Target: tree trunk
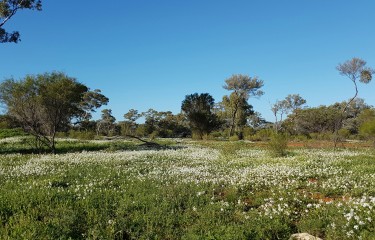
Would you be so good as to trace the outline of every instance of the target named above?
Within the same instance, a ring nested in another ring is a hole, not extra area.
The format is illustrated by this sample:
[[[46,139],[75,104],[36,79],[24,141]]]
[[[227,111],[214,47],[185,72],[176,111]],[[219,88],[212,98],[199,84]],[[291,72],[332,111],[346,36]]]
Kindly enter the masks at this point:
[[[351,79],[353,82],[355,86],[355,94],[349,101],[345,106],[341,113],[339,118],[335,125],[335,130],[333,139],[334,143],[334,149],[336,149],[339,141],[340,140],[338,134],[339,129],[340,129],[344,119],[344,115],[351,103],[357,96],[358,94],[358,90],[357,85],[355,79]]]

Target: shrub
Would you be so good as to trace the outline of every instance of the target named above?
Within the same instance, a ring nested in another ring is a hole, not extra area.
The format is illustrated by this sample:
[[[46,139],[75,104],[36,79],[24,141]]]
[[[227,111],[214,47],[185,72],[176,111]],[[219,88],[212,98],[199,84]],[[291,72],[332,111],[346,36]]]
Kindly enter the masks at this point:
[[[317,140],[329,140],[329,141],[333,139],[333,137],[336,137],[330,132],[322,132],[320,133],[311,133],[309,134],[312,139]]]
[[[243,132],[244,139],[251,139],[251,138],[256,132],[254,128],[250,127],[245,127],[243,131]]]
[[[250,140],[257,141],[266,141],[270,138],[272,134],[272,130],[270,129],[262,129],[258,131],[257,132],[256,134],[252,136]]]
[[[349,138],[351,134],[349,130],[345,128],[343,128],[339,130],[338,133],[340,140],[345,140]]]
[[[293,136],[293,140],[299,142],[303,142],[308,141],[311,137],[308,135],[304,135],[298,134],[300,135],[295,135]]]
[[[234,135],[230,137],[229,136],[229,141],[238,141],[239,139],[238,135]]]
[[[69,137],[71,138],[85,140],[91,140],[95,139],[96,134],[94,133],[96,132],[88,131],[82,131],[70,130],[69,133]]]
[[[213,138],[211,139],[221,138],[222,137],[222,133],[219,131],[213,131],[215,132],[211,132],[209,135]]]
[[[16,129],[0,129],[0,139],[5,138],[11,137],[22,136],[26,135],[26,134],[23,130],[19,128],[14,128]]]
[[[281,157],[286,155],[287,153],[287,147],[288,139],[286,135],[287,134],[280,133],[276,133],[271,136],[271,139],[268,144],[268,148],[272,156],[277,157]]]
[[[362,136],[366,138],[374,141],[374,146],[375,144],[375,119],[373,120],[367,121],[362,124],[361,125],[359,130],[361,135]]]

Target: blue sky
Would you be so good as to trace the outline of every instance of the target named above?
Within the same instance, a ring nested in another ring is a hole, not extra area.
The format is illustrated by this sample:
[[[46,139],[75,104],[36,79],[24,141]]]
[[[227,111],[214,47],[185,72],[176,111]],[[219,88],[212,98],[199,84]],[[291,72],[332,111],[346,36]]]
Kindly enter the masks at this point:
[[[218,103],[227,92],[222,87],[226,78],[239,73],[258,77],[264,81],[265,95],[258,99],[251,98],[248,102],[268,120],[273,121],[270,105],[290,94],[299,94],[307,100],[308,106],[326,105],[345,100],[354,95],[354,88],[349,79],[339,75],[335,68],[338,64],[354,57],[360,57],[367,61],[368,65],[375,68],[375,0],[352,1],[346,0],[274,0],[236,1],[208,0],[172,1],[138,0],[86,1],[67,0],[63,1],[43,1],[43,12],[19,11],[4,27],[8,30],[19,30],[23,41],[17,44],[0,44],[0,81],[9,77],[21,78],[28,74],[35,74],[53,71],[63,71],[93,89],[99,88],[110,100],[109,106],[117,120],[123,120],[123,114],[132,108],[142,111],[152,108],[159,111],[179,112],[182,101],[187,94],[209,92]],[[365,99],[368,104],[375,105],[375,82],[359,86],[359,96]]]

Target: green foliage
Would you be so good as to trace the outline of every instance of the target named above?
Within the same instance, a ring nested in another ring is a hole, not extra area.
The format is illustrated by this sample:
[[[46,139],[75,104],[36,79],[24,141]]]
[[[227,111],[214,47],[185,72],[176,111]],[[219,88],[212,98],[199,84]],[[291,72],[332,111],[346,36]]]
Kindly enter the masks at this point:
[[[365,137],[374,141],[375,141],[375,119],[361,123],[363,124],[360,127],[360,134]]]
[[[20,39],[20,35],[18,31],[15,31],[11,33],[7,32],[3,27],[4,24],[14,16],[17,12],[18,11],[22,9],[27,9],[36,10],[40,11],[42,8],[41,0],[8,0],[4,1],[0,1],[0,43],[4,43],[11,42],[17,43]]]
[[[229,141],[236,141],[240,140],[238,136],[236,135],[231,136],[229,137]]]
[[[148,111],[142,113],[141,115],[145,117],[145,122],[143,125],[145,128],[145,136],[149,136],[155,132],[154,137],[162,137],[166,138],[177,137],[185,137],[190,134],[190,130],[188,127],[186,117],[182,114],[173,115],[171,111],[163,112],[159,112],[153,109],[149,109]]]
[[[223,133],[220,131],[213,131],[215,132],[211,132],[210,135],[211,139],[219,139],[223,138]]]
[[[257,77],[251,77],[247,75],[238,74],[234,74],[229,78],[225,80],[225,84],[223,88],[230,91],[239,92],[246,100],[251,96],[260,96],[264,94],[264,92],[260,90],[264,85],[263,80],[261,80]]]
[[[286,134],[280,133],[276,133],[272,135],[270,140],[268,143],[268,148],[271,155],[275,157],[282,157],[287,155],[287,150],[288,138]]]
[[[297,141],[303,142],[307,141],[311,138],[310,136],[302,135],[296,135],[292,137],[294,138],[293,139]]]
[[[74,139],[87,140],[91,140],[95,139],[96,135],[96,133],[92,131],[82,131],[74,130],[70,130],[68,134],[69,137]]]
[[[289,118],[294,120],[294,124],[291,125],[292,131],[296,132],[296,134],[304,134],[306,135],[311,133],[334,132],[336,126],[340,119],[341,113],[340,109],[334,106],[322,106],[314,108],[299,109],[289,116]]]
[[[147,127],[144,125],[146,124],[143,124],[139,125],[136,129],[135,134],[136,132],[136,136],[142,137],[146,137],[148,135],[147,131]]]
[[[157,131],[153,131],[149,136],[151,140],[153,140],[158,136],[159,132]]]
[[[253,107],[249,105],[246,98],[240,94],[236,92],[232,92],[229,96],[224,96],[222,102],[224,106],[224,112],[222,116],[229,125],[229,135],[232,136],[235,134],[239,135],[242,138],[244,128],[247,122],[248,117],[254,114]]]
[[[339,139],[345,140],[349,138],[351,134],[349,130],[345,128],[341,128],[343,129],[339,129],[338,134],[338,136],[341,138]]]
[[[257,141],[265,141],[269,140],[272,134],[273,134],[273,130],[271,129],[262,129],[258,130],[255,134],[250,137],[250,140]]]
[[[365,110],[359,114],[358,119],[359,125],[360,123],[359,131],[360,135],[365,138],[368,139],[373,140],[375,145],[375,110],[373,109],[367,109]]]
[[[300,109],[306,102],[306,100],[301,97],[297,94],[289,94],[285,99],[281,101],[277,101],[272,107],[271,109],[275,117],[275,121],[274,126],[275,130],[277,131],[281,130],[283,123],[283,117],[293,111],[293,112]],[[294,125],[293,123],[295,119],[293,118],[289,118],[289,124],[293,124]]]
[[[249,140],[250,140],[252,136],[256,133],[255,129],[251,127],[244,127],[243,131],[243,135],[244,139]]]
[[[19,136],[24,136],[26,133],[21,129],[18,128],[14,129],[0,129],[0,139]]]
[[[230,91],[234,91],[228,96],[224,96],[223,99],[222,104],[224,107],[224,113],[220,115],[225,119],[230,129],[229,136],[238,135],[240,139],[243,139],[243,129],[247,123],[247,119],[254,113],[252,106],[247,102],[250,96],[255,96],[259,97],[265,93],[259,89],[263,87],[263,81],[256,77],[251,78],[247,75],[237,74],[238,75],[233,75],[229,78],[225,80],[225,84],[223,88]]]
[[[49,148],[53,151],[55,150],[55,136],[58,131],[67,131],[73,118],[78,119],[90,112],[96,107],[107,103],[107,101],[95,104],[89,104],[82,98],[89,93],[89,89],[84,85],[76,81],[76,79],[69,77],[63,73],[55,72],[36,75],[27,75],[24,79],[17,81],[13,79],[8,79],[1,83],[0,88],[0,101],[6,105],[8,110],[7,114],[17,120],[24,130],[35,137],[42,147],[42,145]],[[98,94],[93,95],[98,96]]]
[[[312,139],[317,140],[332,140],[334,136],[335,135],[331,132],[319,132],[321,133],[317,132],[318,133],[313,132],[315,133],[310,133],[309,135]]]
[[[97,135],[112,136],[115,134],[115,123],[116,119],[115,118],[112,114],[112,110],[110,109],[103,109],[102,111],[101,118],[97,123],[96,129]]]
[[[218,128],[221,124],[217,117],[217,115],[212,112],[214,105],[214,98],[206,92],[201,94],[195,93],[196,94],[187,95],[182,103],[181,110],[183,111],[187,118],[191,127],[193,136],[198,139],[202,139],[208,135],[209,133]]]
[[[375,72],[373,68],[366,67],[366,63],[367,62],[362,59],[358,58],[353,58],[343,63],[338,65],[337,68],[340,74],[346,76],[355,84],[356,92],[357,94],[357,89],[356,82],[358,80],[361,82],[366,84],[370,82],[372,78],[372,76]],[[353,99],[356,97],[356,94]]]

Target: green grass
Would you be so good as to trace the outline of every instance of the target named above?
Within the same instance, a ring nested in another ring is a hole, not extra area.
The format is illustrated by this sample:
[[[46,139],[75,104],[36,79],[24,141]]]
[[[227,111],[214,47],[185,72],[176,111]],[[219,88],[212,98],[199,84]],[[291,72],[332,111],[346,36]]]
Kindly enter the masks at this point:
[[[0,239],[288,239],[292,233],[305,232],[328,239],[375,239],[375,152],[371,150],[345,150],[338,151],[311,149],[295,149],[285,157],[273,158],[263,149],[246,142],[194,142],[169,140],[163,144],[172,147],[153,149],[145,148],[135,141],[59,141],[57,146],[60,153],[56,155],[15,154],[16,150],[22,149],[21,142],[12,139],[14,150],[0,155]]]

